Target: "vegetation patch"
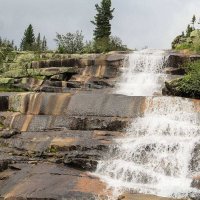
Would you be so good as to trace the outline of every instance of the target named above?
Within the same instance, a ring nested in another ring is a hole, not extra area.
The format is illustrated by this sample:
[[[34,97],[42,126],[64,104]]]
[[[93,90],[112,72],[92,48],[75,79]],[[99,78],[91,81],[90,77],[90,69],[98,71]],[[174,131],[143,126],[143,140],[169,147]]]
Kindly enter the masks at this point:
[[[13,87],[7,86],[1,86],[0,84],[0,92],[23,92],[28,91],[22,88]]]
[[[49,153],[54,153],[55,155],[58,151],[58,150],[55,146],[51,146],[48,150]]]
[[[185,97],[196,98],[200,98],[200,61],[195,61],[193,62],[189,62],[184,66],[187,74],[182,78],[173,80],[173,81],[165,83],[167,89],[170,95],[180,96]]]
[[[0,122],[0,129],[3,129],[4,127],[3,123]]]
[[[59,74],[70,73],[77,73],[77,69],[73,67],[70,67],[66,68],[51,68],[33,69],[19,69],[11,70],[2,74],[2,77],[15,78],[33,77],[39,77],[44,78],[44,76],[51,76]]]
[[[0,85],[4,85],[7,84],[5,85],[9,84],[13,84],[14,83],[14,79],[12,78],[0,78]]]
[[[197,24],[196,16],[194,15],[192,19],[191,24],[188,25],[186,30],[185,32],[183,31],[181,35],[179,35],[173,40],[172,45],[172,49],[179,50],[186,50],[190,52],[200,53],[200,30],[195,27]]]

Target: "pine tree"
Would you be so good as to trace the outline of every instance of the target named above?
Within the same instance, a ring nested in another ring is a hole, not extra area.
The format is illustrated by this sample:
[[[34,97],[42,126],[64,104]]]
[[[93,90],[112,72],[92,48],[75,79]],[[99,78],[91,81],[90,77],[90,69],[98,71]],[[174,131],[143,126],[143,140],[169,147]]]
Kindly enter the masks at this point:
[[[192,20],[193,27],[194,29],[194,25],[196,21],[196,17],[197,16],[193,15]]]
[[[91,21],[93,25],[94,24],[96,26],[94,32],[94,37],[95,41],[103,39],[107,39],[109,42],[109,38],[111,34],[111,27],[110,20],[114,19],[113,18],[113,14],[114,9],[111,9],[111,0],[102,0],[100,5],[97,4],[95,5],[97,12],[96,16],[94,17],[94,21]]]
[[[191,32],[194,30],[193,27],[192,28],[189,24],[187,27],[186,33],[186,37],[190,37]]]
[[[35,45],[35,37],[33,28],[31,24],[30,24],[26,30],[25,30],[23,39],[22,40],[20,46],[21,50],[25,51],[27,50],[31,51],[34,50],[35,46],[34,43]]]
[[[41,50],[41,38],[40,33],[39,33],[36,40],[36,50],[39,51]]]
[[[42,42],[42,48],[41,46],[42,50],[42,51],[46,51],[48,49],[47,46],[47,41],[44,35]]]

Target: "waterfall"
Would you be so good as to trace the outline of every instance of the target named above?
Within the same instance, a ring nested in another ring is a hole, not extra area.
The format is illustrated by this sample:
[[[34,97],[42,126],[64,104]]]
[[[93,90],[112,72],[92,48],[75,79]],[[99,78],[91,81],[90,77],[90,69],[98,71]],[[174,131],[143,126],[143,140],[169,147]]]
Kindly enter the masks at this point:
[[[161,82],[164,82],[166,76],[163,72],[162,74],[163,67],[167,61],[168,56],[167,55],[165,51],[157,50],[150,50],[146,49],[141,51],[137,51],[129,55],[127,61],[124,62],[124,67],[123,69],[121,78],[118,84],[117,83],[117,88],[116,93],[121,94],[132,96],[151,96],[155,94],[155,93],[160,94],[161,92]]]
[[[197,175],[200,168],[199,160],[195,156],[199,157],[199,155],[195,155],[194,150],[197,145],[200,144],[200,125],[199,116],[193,100],[176,97],[152,97],[159,88],[159,78],[163,65],[166,60],[166,56],[162,53],[158,53],[144,54],[140,52],[130,56],[129,64],[125,70],[117,92],[118,93],[134,96],[140,95],[147,96],[145,99],[145,110],[143,116],[139,116],[135,118],[127,129],[125,135],[121,138],[115,140],[116,144],[110,150],[107,157],[99,162],[95,174],[108,184],[116,194],[127,191],[147,194],[151,194],[164,197],[184,198],[192,194],[200,194],[197,190],[191,187],[192,177]]]

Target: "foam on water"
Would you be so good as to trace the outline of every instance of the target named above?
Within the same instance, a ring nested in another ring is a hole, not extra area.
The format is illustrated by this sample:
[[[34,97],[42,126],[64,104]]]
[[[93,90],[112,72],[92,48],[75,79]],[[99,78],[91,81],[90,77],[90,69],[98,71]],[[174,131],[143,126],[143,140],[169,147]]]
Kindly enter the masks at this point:
[[[200,128],[199,117],[192,100],[175,97],[146,97],[145,103],[146,107],[144,115],[133,120],[124,137],[116,140],[116,145],[111,148],[107,158],[99,162],[95,174],[108,184],[116,194],[129,190],[140,193],[159,195],[157,196],[182,198],[192,194],[200,194],[197,190],[191,187],[192,177],[196,176],[200,167],[200,163],[196,163],[196,168],[191,165],[194,158],[194,149],[197,144],[200,144]],[[134,55],[128,58],[133,59],[135,57],[136,61],[129,62],[137,64],[127,66],[122,83],[118,92],[129,95],[135,95],[140,94],[144,96],[153,95],[159,87],[157,77],[157,73],[162,69],[165,58],[160,53],[155,55],[147,55],[147,59],[140,55]],[[152,76],[149,86],[143,76]],[[142,74],[137,71],[145,71],[146,75]],[[140,81],[145,83],[142,87],[139,83]],[[137,76],[136,83],[132,85],[133,82]],[[128,75],[126,82],[125,75]],[[153,78],[155,74],[155,81]]]
[[[118,84],[117,85],[116,93],[121,94],[132,96],[151,96],[157,92],[161,93],[161,85],[160,83],[164,81],[166,77],[166,75],[162,73],[162,71],[163,67],[166,62],[168,57],[165,51],[157,50],[148,50],[146,49],[141,51],[137,51],[133,53],[128,56],[127,62],[124,62],[124,66],[121,78]]]

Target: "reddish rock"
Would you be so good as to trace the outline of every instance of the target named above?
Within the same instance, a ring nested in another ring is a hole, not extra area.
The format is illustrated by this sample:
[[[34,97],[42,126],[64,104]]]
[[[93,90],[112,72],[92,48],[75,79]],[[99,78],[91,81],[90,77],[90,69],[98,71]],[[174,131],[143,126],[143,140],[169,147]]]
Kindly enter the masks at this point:
[[[75,200],[84,199],[94,199],[98,196],[101,195],[105,197],[109,194],[109,191],[106,191],[106,186],[99,179],[81,171],[65,167],[61,165],[57,165],[44,163],[45,164],[41,164],[33,165],[29,164],[17,165],[18,170],[13,174],[9,178],[9,173],[7,172],[6,180],[0,180],[0,198],[5,199],[71,199]],[[5,178],[5,171],[4,176]],[[12,166],[15,167],[15,165]],[[0,175],[1,178],[1,172]]]

